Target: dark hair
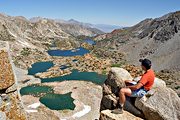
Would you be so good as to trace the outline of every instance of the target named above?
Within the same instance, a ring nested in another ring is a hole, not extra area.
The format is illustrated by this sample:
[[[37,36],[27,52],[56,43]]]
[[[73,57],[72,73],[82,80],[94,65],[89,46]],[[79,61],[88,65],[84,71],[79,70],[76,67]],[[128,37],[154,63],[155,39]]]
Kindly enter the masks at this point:
[[[151,68],[151,61],[148,59],[140,59],[139,62],[141,62],[142,66],[144,66],[147,70]]]

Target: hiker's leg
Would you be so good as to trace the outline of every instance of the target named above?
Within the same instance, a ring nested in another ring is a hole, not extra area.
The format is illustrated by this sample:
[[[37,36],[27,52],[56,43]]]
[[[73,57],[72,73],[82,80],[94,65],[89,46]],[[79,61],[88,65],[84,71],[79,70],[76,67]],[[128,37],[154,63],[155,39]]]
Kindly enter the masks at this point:
[[[119,108],[112,110],[112,113],[117,114],[122,114],[123,112],[123,105],[124,105],[126,100],[126,96],[130,96],[131,94],[131,89],[127,88],[122,88],[119,93],[119,106],[120,104]]]
[[[126,96],[131,96],[131,92],[132,93],[130,88],[122,88],[119,93],[119,102],[122,108],[123,106],[124,105],[126,100]]]

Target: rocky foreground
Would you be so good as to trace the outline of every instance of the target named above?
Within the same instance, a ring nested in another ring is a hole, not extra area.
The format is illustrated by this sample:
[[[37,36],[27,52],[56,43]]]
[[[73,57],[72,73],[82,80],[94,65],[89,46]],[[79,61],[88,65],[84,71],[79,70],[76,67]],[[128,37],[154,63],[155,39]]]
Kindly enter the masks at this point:
[[[112,110],[116,108],[117,108],[118,98],[118,92],[120,88],[125,87],[124,79],[125,81],[126,79],[133,80],[133,79],[129,73],[124,69],[120,68],[112,68],[108,76],[108,78],[103,86],[103,97],[101,103],[101,115],[100,119],[103,120],[119,120],[123,119],[128,120],[136,120],[141,119],[139,118],[150,120],[179,120],[180,116],[180,99],[175,91],[174,91],[170,88],[168,88],[163,80],[156,78],[153,87],[144,97],[140,98],[129,98],[125,105],[125,112],[121,115],[115,115],[110,112]],[[134,80],[138,81],[139,79],[140,78],[135,78]],[[135,116],[131,115],[134,114]],[[137,116],[141,118],[136,117]],[[125,114],[127,115],[122,115]]]
[[[48,86],[53,87],[54,90],[56,94],[63,94],[67,93],[72,92],[71,97],[76,100],[74,100],[74,103],[76,106],[74,110],[52,110],[48,108],[43,104],[39,102],[39,98],[28,95],[26,95],[22,96],[22,100],[24,104],[25,108],[25,109],[28,113],[27,116],[29,120],[35,120],[33,119],[42,120],[47,120],[51,119],[56,120],[62,119],[63,120],[92,120],[99,119],[100,113],[99,114],[100,108],[100,104],[102,96],[101,92],[102,90],[103,89],[99,86],[89,82],[81,81],[65,81],[63,82],[55,82],[46,84],[42,84]],[[40,104],[35,107],[31,107],[36,104],[38,103]]]

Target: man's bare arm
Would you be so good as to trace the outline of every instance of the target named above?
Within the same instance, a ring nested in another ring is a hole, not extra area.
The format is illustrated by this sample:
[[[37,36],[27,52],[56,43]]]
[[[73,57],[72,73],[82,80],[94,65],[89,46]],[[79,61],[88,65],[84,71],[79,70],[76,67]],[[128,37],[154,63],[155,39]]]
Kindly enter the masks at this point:
[[[126,86],[132,90],[136,90],[141,88],[143,85],[142,83],[138,83],[138,84],[130,86]]]

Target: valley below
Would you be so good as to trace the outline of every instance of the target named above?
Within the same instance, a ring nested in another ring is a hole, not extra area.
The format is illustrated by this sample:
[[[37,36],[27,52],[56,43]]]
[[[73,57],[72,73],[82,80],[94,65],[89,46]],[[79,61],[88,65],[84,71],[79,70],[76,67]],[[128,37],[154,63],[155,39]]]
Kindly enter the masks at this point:
[[[0,17],[0,59],[1,67],[0,72],[0,95],[1,93],[0,100],[1,116],[8,119],[17,120],[36,120],[92,120],[103,119],[100,112],[102,98],[104,94],[103,89],[105,81],[109,80],[110,72],[114,67],[122,68],[128,71],[133,78],[140,76],[143,72],[138,62],[140,58],[148,58],[152,60],[153,66],[157,77],[165,81],[166,86],[174,90],[180,98],[180,64],[179,60],[180,54],[180,12],[178,11],[162,17],[154,19],[147,19],[134,26],[115,30],[110,33],[104,33],[97,29],[92,29],[73,23],[63,23],[50,19],[45,18],[29,20],[21,16],[13,17],[1,14]],[[12,115],[17,110],[17,116]],[[6,62],[8,66],[3,66]],[[6,82],[2,81],[6,78]],[[14,105],[14,108],[9,107]],[[8,71],[3,71],[7,69]]]

